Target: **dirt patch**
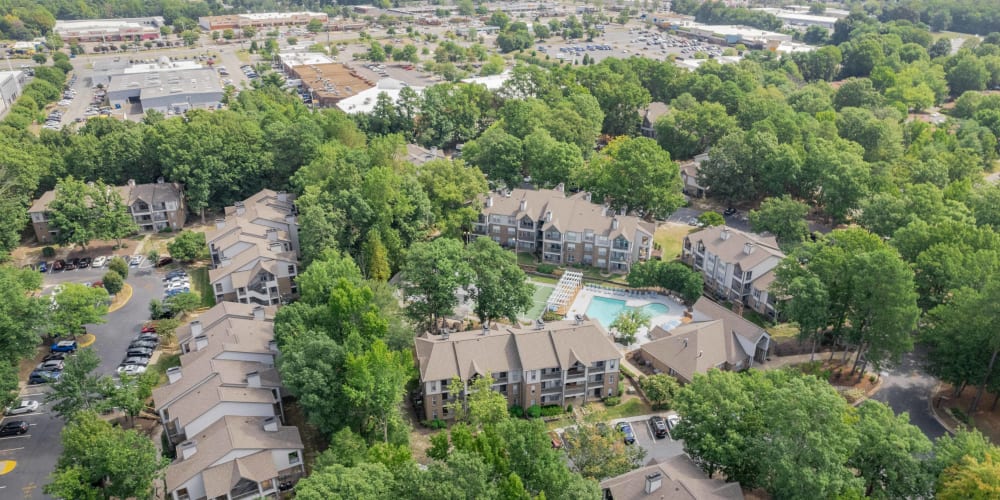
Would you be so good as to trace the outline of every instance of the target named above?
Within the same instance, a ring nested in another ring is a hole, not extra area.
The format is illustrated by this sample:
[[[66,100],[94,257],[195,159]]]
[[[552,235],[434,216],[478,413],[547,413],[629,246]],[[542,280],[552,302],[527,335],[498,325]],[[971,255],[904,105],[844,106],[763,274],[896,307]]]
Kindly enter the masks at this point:
[[[849,403],[856,403],[870,396],[879,385],[878,375],[874,373],[863,373],[851,374],[853,363],[850,359],[844,364],[838,358],[833,360],[820,360],[798,364],[789,367],[806,374],[814,375],[829,382]]]
[[[57,259],[63,259],[83,257],[112,256],[112,255],[127,256],[132,255],[138,251],[145,235],[137,235],[123,240],[122,248],[116,248],[117,241],[93,241],[85,248],[77,246],[63,247],[52,244],[23,244],[12,251],[11,255],[13,263],[17,266],[32,264],[42,261],[51,261]],[[55,257],[49,258],[42,257],[42,249],[50,245],[55,251]]]
[[[307,475],[311,473],[317,457],[325,450],[329,447],[329,442],[328,437],[323,434],[315,427],[309,423],[300,405],[293,399],[286,398],[284,401],[285,417],[285,425],[296,426],[298,429],[302,439],[304,447],[304,460],[303,460]]]
[[[960,426],[972,426],[979,430],[994,443],[1000,443],[1000,401],[997,394],[988,391],[984,391],[978,410],[971,415],[967,413],[970,406],[975,397],[977,386],[968,386],[956,397],[954,393],[954,386],[947,384],[942,384],[934,394],[932,399],[936,414],[950,427],[954,429]]]

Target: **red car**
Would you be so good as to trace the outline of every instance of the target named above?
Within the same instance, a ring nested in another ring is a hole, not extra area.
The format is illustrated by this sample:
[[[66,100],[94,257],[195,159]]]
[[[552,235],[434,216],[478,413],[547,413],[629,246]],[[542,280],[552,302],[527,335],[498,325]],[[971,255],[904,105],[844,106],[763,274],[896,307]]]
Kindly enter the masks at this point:
[[[156,329],[155,324],[151,323],[145,323],[141,329],[141,333],[155,333]]]

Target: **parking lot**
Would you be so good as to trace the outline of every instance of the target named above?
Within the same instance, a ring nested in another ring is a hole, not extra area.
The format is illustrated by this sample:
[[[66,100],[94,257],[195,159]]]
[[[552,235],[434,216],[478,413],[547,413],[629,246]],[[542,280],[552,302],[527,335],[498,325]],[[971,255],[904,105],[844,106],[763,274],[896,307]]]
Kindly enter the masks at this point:
[[[647,451],[646,459],[645,457],[646,462],[653,459],[660,461],[679,455],[684,454],[683,445],[683,441],[675,440],[669,432],[667,437],[663,438],[656,438],[650,425],[648,416],[643,417],[633,417],[614,420],[608,423],[612,429],[620,422],[627,422],[632,427],[636,440],[635,445],[640,446]],[[675,413],[673,412],[659,414],[664,417],[669,413]]]
[[[63,421],[51,412],[51,405],[43,402],[48,385],[37,385],[25,386],[22,380],[21,399],[38,400],[41,404],[37,412],[21,415],[4,417],[4,421],[21,420],[28,422],[29,430],[23,435],[0,438],[0,460],[13,460],[17,465],[12,472],[0,477],[0,498],[46,499],[52,498],[42,493],[42,487],[49,482],[51,473],[61,452],[60,433],[63,426]],[[95,372],[100,375],[114,375],[130,341],[139,333],[140,329],[149,316],[148,304],[152,298],[162,298],[164,290],[161,274],[155,271],[149,263],[143,263],[139,268],[131,267],[127,282],[132,286],[133,294],[129,302],[120,309],[107,315],[105,324],[87,325],[87,331],[95,335],[96,340],[91,347],[102,360]],[[80,283],[99,281],[107,269],[88,267],[83,269],[45,272],[43,282],[43,295],[52,293],[59,284],[71,282]]]

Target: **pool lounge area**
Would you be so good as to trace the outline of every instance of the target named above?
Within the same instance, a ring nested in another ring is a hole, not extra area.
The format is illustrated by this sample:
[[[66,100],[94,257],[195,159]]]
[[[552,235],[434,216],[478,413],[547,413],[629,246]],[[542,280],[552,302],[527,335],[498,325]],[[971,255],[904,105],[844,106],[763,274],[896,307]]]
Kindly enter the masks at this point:
[[[682,323],[686,306],[680,302],[667,296],[652,292],[627,290],[588,284],[581,289],[569,309],[567,316],[571,318],[578,314],[583,315],[600,323],[606,330],[610,331],[610,325],[621,312],[627,309],[638,309],[650,317],[650,327],[641,329],[637,336],[637,340],[633,347],[641,345],[652,340],[647,332],[658,325],[669,331]]]

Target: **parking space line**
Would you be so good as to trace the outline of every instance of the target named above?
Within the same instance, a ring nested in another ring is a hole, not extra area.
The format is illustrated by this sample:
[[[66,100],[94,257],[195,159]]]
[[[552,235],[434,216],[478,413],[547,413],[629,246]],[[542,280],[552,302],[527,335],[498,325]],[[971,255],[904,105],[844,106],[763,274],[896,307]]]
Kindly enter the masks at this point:
[[[12,452],[15,451],[22,450],[25,448],[23,447],[20,447],[16,448],[6,449],[0,450],[0,453]]]
[[[23,434],[23,435],[4,437],[0,437],[0,440],[5,440],[23,438],[28,438],[32,436],[29,434]]]

